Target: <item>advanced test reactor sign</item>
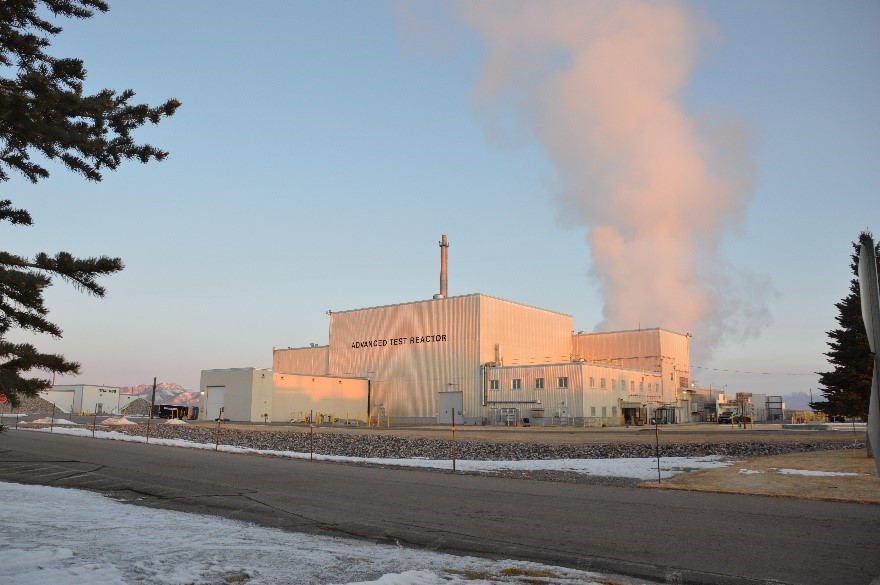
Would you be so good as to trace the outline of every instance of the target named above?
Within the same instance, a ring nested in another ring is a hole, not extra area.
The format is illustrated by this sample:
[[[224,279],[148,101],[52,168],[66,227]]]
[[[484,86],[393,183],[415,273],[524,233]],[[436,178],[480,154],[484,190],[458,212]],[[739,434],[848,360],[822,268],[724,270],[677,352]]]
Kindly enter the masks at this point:
[[[355,341],[351,343],[351,348],[355,349],[383,347],[390,346],[398,346],[410,344],[422,344],[442,342],[447,342],[447,334],[436,334],[432,335],[378,339],[363,341]]]

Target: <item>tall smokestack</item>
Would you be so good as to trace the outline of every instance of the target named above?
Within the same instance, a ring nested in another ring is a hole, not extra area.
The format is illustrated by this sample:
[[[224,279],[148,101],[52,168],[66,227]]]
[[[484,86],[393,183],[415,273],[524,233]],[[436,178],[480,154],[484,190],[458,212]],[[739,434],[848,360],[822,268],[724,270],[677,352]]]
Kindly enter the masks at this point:
[[[439,244],[441,252],[440,288],[438,298],[446,298],[448,293],[447,288],[448,264],[448,249],[449,245],[446,234],[442,234],[442,238]]]

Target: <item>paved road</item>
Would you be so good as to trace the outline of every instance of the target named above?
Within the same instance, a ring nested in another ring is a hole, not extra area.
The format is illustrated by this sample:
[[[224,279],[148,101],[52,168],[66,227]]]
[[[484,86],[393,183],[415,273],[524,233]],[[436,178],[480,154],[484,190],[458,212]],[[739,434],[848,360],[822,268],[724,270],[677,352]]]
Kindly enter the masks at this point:
[[[108,494],[151,507],[217,515],[295,531],[362,538],[448,552],[521,559],[629,575],[663,582],[720,584],[773,582],[813,584],[841,583],[868,584],[880,575],[880,506],[861,505],[518,480],[434,472],[301,461],[48,434],[19,430],[0,434],[0,480],[86,489]]]

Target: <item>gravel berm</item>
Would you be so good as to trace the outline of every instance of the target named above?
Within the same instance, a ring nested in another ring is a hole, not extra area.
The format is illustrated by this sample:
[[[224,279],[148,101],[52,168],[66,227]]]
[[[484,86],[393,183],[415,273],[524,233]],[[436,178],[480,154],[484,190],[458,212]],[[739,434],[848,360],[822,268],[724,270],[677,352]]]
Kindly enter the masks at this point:
[[[629,432],[596,432],[589,430],[545,430],[516,429],[520,431],[467,429],[459,435],[477,437],[482,440],[457,439],[455,443],[456,458],[463,460],[528,460],[657,457],[655,432],[650,428],[634,429]],[[804,452],[864,448],[866,436],[824,432],[787,433],[781,432],[756,432],[726,433],[711,426],[705,431],[693,432],[665,431],[661,436],[658,453],[662,457],[694,457],[714,455],[743,459]],[[312,451],[317,454],[355,457],[396,459],[417,458],[450,460],[452,445],[449,430],[440,428],[366,429],[322,427],[314,429],[311,438]],[[220,444],[264,450],[309,453],[310,433],[307,427],[272,427],[225,424],[221,427]],[[641,483],[638,479],[596,476],[574,472],[533,470],[528,472],[511,471],[477,472],[481,475],[532,480],[601,485],[629,486]],[[171,425],[156,421],[149,426],[150,438],[180,439],[201,443],[214,444],[217,438],[217,425],[208,424]],[[97,430],[111,430],[131,435],[147,435],[147,424],[119,426],[97,426]],[[424,469],[445,474],[448,470]],[[379,465],[359,461],[358,465]]]
[[[549,443],[537,441],[520,441],[512,442],[456,440],[456,455],[461,459],[494,460],[526,460],[655,457],[657,453],[653,433],[645,433],[640,442],[624,441],[589,443]],[[346,433],[323,429],[314,433],[311,440],[314,453],[365,458],[410,458],[449,459],[453,442],[448,437],[424,436],[403,436],[392,433]],[[785,440],[732,440],[726,436],[723,440],[697,442],[664,438],[658,447],[661,457],[693,457],[715,455],[734,457],[758,457],[798,452],[856,448],[865,448],[864,438],[855,441],[850,437],[818,437],[813,434],[808,437]],[[222,428],[220,442],[227,445],[266,450],[309,452],[310,436],[308,430],[252,430],[237,428]],[[215,443],[217,427],[187,425],[152,424],[150,437],[186,440],[203,443]],[[112,427],[116,431],[145,436],[146,425]]]

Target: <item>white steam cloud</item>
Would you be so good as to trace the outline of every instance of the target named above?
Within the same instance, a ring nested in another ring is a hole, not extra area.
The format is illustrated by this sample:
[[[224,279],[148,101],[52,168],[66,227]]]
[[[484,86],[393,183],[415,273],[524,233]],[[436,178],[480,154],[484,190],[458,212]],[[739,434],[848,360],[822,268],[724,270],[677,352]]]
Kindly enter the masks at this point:
[[[681,93],[698,56],[700,39],[712,27],[690,14],[683,4],[646,1],[589,1],[505,2],[460,2],[457,12],[483,37],[487,56],[474,97],[491,130],[498,120],[524,121],[549,153],[559,173],[561,215],[587,227],[593,274],[605,302],[599,330],[657,326],[697,335],[697,359],[705,358],[722,339],[749,337],[770,322],[765,302],[770,287],[740,273],[735,278],[717,253],[721,237],[739,224],[752,193],[752,168],[746,131],[735,126],[704,127],[684,110]]]

